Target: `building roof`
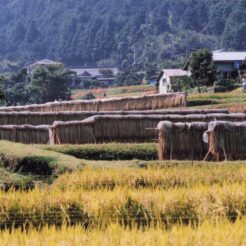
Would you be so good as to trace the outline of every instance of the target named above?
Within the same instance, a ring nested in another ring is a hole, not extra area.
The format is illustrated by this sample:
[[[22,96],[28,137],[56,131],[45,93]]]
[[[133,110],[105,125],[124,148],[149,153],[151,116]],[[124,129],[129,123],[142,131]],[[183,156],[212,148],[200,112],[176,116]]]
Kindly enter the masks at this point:
[[[159,81],[159,79],[163,76],[161,75],[165,74],[169,77],[178,77],[189,76],[189,72],[187,71],[185,71],[181,69],[165,69],[161,70],[161,71],[158,77],[157,76],[157,81]]]
[[[177,77],[188,76],[188,72],[181,69],[163,69],[162,72],[168,76],[171,77]]]
[[[113,67],[71,67],[70,70],[71,70],[77,74],[78,76],[85,77],[85,76],[88,77],[88,76],[93,77],[101,77],[103,74],[100,72],[103,70],[107,71],[108,70],[112,71],[112,75],[115,76],[119,73],[119,70],[117,68]]]
[[[214,51],[213,54],[213,60],[216,61],[244,61],[246,58],[246,52],[230,52],[218,51]]]
[[[33,68],[39,65],[61,65],[62,63],[48,59],[43,59],[41,60],[34,62],[36,63],[30,64],[30,67]]]

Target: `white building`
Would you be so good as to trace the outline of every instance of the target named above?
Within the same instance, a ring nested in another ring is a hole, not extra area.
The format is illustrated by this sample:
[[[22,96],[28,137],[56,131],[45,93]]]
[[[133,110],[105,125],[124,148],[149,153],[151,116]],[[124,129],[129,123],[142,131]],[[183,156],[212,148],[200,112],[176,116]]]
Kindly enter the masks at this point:
[[[177,78],[182,77],[189,76],[189,72],[185,71],[181,69],[163,69],[159,75],[157,81],[158,86],[159,90],[159,93],[162,94],[172,92],[172,82]]]

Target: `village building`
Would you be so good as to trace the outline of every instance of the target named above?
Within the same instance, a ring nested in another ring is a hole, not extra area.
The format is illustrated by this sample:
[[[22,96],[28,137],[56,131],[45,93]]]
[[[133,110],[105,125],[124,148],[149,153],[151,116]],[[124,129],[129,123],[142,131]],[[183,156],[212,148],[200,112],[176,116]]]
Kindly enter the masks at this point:
[[[161,94],[172,92],[172,83],[176,80],[174,79],[181,78],[187,76],[189,76],[189,72],[185,71],[181,69],[163,69],[160,73],[157,79],[158,91]]]
[[[82,80],[80,81],[87,80],[95,80],[103,82],[109,82],[109,83],[114,81],[119,72],[119,70],[115,67],[70,67],[70,70],[76,73],[76,75]]]
[[[29,75],[33,73],[33,72],[36,68],[50,65],[62,65],[62,63],[52,60],[48,59],[44,59],[40,60],[28,65],[27,68],[27,70]]]
[[[213,61],[218,71],[222,73],[223,74],[223,78],[228,80],[236,77],[240,74],[238,74],[240,68],[245,65],[246,57],[246,52],[226,52],[222,50],[217,50],[219,51],[213,51]],[[190,67],[189,65],[191,56],[185,65],[184,70],[189,71],[190,71]]]

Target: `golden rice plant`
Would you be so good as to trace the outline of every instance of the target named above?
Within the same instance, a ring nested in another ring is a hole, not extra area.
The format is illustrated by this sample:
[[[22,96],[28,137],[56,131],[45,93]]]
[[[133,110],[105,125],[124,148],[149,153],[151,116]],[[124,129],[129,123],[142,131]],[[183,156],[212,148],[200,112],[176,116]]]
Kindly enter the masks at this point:
[[[140,230],[136,227],[130,229],[121,227],[119,225],[115,224],[110,225],[107,229],[101,230],[97,228],[86,230],[80,226],[72,227],[63,226],[62,228],[58,229],[54,227],[45,227],[40,231],[28,228],[28,231],[23,231],[19,229],[10,231],[0,231],[1,245],[10,246],[16,245],[27,246],[31,245],[34,246],[56,246],[64,245],[69,246],[78,245],[97,246],[102,245],[109,246],[123,246],[127,245],[142,246],[157,246],[164,245],[187,246],[194,245],[215,246],[219,245],[228,246],[232,245],[237,246],[246,245],[245,222],[246,224],[245,218],[244,220],[240,220],[233,224],[227,221],[222,221],[218,223],[205,222],[204,224],[196,228],[193,228],[189,226],[174,226],[171,230],[165,231],[158,227],[151,227],[146,230]]]
[[[175,224],[191,224],[195,227],[208,219],[214,221],[223,218],[227,218],[232,221],[245,217],[246,211],[246,186],[243,182],[242,184],[222,184],[210,186],[200,185],[190,188],[184,187],[165,190],[159,189],[132,189],[121,187],[112,190],[100,190],[84,191],[80,189],[76,190],[63,190],[56,187],[41,190],[37,189],[28,192],[18,191],[0,192],[0,225],[9,227],[13,226],[18,227],[25,227],[26,225],[43,226],[47,224],[50,225],[62,226],[64,224],[71,225],[80,224],[87,228],[90,227],[106,227],[113,223],[118,223],[125,226],[129,226],[148,227],[156,224],[160,224],[167,228]]]
[[[158,167],[150,167],[145,169],[133,168],[121,168],[120,170],[116,168],[86,168],[81,171],[74,172],[71,174],[65,174],[58,178],[53,185],[63,190],[74,190],[78,189],[87,190],[92,190],[105,189],[112,190],[119,187],[122,188],[139,189],[143,188],[160,189],[166,189],[182,187],[187,187],[187,188],[199,185],[212,185],[217,184],[221,185],[226,184],[241,183],[245,183],[246,179],[246,167],[242,165],[206,165],[188,165],[168,166],[160,168]]]

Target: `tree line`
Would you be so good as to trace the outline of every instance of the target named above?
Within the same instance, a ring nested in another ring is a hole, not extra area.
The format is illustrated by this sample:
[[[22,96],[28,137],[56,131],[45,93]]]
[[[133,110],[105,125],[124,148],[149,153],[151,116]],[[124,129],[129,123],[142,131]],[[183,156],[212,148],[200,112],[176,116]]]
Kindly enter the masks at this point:
[[[192,50],[202,48],[217,49],[222,48],[240,50],[245,49],[246,45],[245,41],[246,25],[245,9],[246,5],[245,0],[128,0],[121,1],[115,0],[26,0],[20,1],[2,0],[0,4],[1,13],[0,20],[0,61],[0,69],[7,71],[20,67],[33,60],[44,58],[49,58],[61,61],[68,65],[99,65],[115,65],[129,74],[129,71],[147,71],[147,76],[153,74],[159,67],[171,67],[183,64],[186,57]]]

